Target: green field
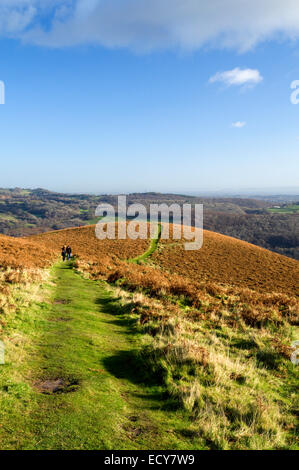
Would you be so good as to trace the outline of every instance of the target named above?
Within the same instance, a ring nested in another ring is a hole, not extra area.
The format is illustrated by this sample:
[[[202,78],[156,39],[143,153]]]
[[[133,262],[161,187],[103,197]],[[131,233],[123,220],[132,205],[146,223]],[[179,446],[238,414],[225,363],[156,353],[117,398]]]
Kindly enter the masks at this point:
[[[1,214],[0,212],[0,219],[4,221],[15,222],[17,222],[17,220],[14,216],[7,214]]]
[[[277,207],[269,208],[268,211],[274,213],[287,213],[285,214],[299,213],[299,205],[297,204],[293,204],[295,205],[290,205],[277,208],[279,207]]]

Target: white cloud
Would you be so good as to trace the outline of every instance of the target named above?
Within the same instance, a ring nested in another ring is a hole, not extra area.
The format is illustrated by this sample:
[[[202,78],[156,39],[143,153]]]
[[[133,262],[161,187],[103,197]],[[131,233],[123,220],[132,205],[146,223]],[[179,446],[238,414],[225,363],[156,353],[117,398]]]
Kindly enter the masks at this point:
[[[246,124],[246,122],[244,121],[237,121],[233,123],[232,122],[232,127],[237,128],[243,128]]]
[[[0,32],[4,35],[10,36],[10,34],[14,35],[16,33],[21,32],[30,24],[36,13],[36,10],[34,6],[23,1],[16,2],[12,0],[12,4],[8,4],[8,2],[0,2]]]
[[[32,28],[40,13],[49,14],[53,9],[59,5],[69,3],[64,0],[0,0],[0,36],[5,37],[19,37],[25,32],[27,28]],[[40,19],[42,19],[41,15]]]
[[[251,85],[255,85],[261,82],[263,78],[258,70],[254,69],[243,69],[237,68],[227,71],[217,73],[209,79],[210,83],[219,82],[223,82],[225,85],[230,86],[234,85],[238,86]]]
[[[90,43],[110,47],[124,47],[136,50],[145,51],[160,48],[177,48],[194,50],[206,45],[218,48],[230,47],[242,51],[250,49],[259,42],[278,38],[299,39],[299,0],[234,0],[151,0],[0,0],[0,35],[17,37],[33,43],[55,47]],[[46,16],[47,29],[43,27]]]

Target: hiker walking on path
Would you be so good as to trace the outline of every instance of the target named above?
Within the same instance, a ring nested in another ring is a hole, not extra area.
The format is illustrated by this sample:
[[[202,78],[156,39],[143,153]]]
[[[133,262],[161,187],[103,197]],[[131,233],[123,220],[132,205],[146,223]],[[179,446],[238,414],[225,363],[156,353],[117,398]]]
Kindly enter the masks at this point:
[[[61,254],[63,262],[65,261],[66,255],[66,249],[64,245],[61,250]]]
[[[68,260],[70,260],[72,251],[71,247],[68,245],[66,249],[67,259]]]

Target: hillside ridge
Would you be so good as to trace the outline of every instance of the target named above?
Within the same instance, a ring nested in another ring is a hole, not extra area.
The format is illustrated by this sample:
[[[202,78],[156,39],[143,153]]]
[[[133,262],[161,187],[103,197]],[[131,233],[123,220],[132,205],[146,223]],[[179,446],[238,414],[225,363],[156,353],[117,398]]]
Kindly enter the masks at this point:
[[[158,269],[203,282],[207,281],[234,285],[264,292],[277,291],[295,295],[295,291],[299,284],[299,263],[295,260],[243,241],[210,231],[204,231],[203,246],[199,251],[184,251],[183,240],[160,240],[157,250],[151,255],[150,260],[153,269]],[[29,240],[39,241],[46,245],[53,250],[59,250],[61,245],[70,243],[82,262],[94,264],[94,271],[98,267],[103,276],[109,275],[110,271],[117,267],[118,261],[123,261],[140,256],[149,248],[149,240],[98,240],[95,235],[94,225],[86,227],[66,229],[61,231],[38,235],[29,238]],[[106,263],[107,270],[103,269]]]
[[[299,284],[299,263],[295,260],[235,238],[205,230],[203,240],[203,247],[197,251],[184,251],[183,240],[160,240],[156,250],[152,253],[149,259],[152,269],[159,270],[200,282],[215,282],[222,285],[230,285],[265,292],[277,291],[294,295],[298,295],[297,289]],[[98,240],[95,235],[95,225],[81,227],[64,229],[18,239],[6,236],[0,234],[0,265],[4,266],[35,267],[46,267],[59,258],[62,244],[71,244],[74,252],[80,261],[93,266],[94,272],[99,267],[99,273],[107,277],[113,269],[117,269],[119,263],[139,257],[148,250],[150,240]]]

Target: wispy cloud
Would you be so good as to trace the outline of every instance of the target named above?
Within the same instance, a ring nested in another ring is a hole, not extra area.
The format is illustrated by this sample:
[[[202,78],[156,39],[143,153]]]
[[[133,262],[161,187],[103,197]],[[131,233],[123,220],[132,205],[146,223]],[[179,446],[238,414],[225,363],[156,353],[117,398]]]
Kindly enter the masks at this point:
[[[71,3],[72,0],[0,0],[0,36],[5,37],[22,37],[27,30],[32,30],[39,22],[41,25],[45,17],[54,18],[56,10]]]
[[[232,70],[222,72],[218,72],[213,76],[209,80],[210,83],[221,82],[228,86],[252,86],[257,84],[261,82],[263,79],[258,69],[241,69],[238,67]]]
[[[258,43],[265,40],[287,38],[294,40],[299,38],[299,0],[257,0],[246,1],[234,0],[163,0],[0,0],[0,35],[19,38],[37,44],[56,47],[90,43],[108,47],[123,47],[144,51],[162,48],[180,48],[194,50],[208,44],[217,48],[233,48],[243,51],[250,49]]]
[[[232,127],[237,128],[243,128],[246,124],[246,122],[244,121],[237,121],[233,123],[232,122]]]
[[[26,2],[26,0],[11,0],[11,3],[5,0],[0,1],[0,33],[5,36],[15,35],[24,31],[28,25],[32,24],[33,19],[36,15],[37,11],[34,5],[30,2]]]

